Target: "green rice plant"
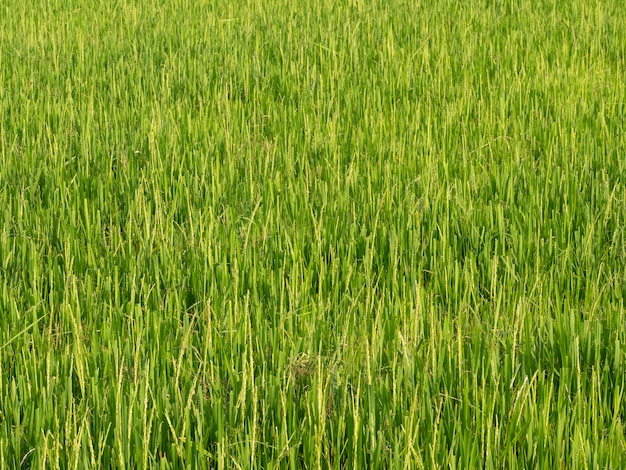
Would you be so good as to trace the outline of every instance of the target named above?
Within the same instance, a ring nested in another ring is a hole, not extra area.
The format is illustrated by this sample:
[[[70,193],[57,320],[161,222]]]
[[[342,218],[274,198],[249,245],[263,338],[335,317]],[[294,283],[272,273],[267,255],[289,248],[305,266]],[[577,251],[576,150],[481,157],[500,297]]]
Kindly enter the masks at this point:
[[[5,468],[497,468],[619,468],[624,454],[624,297],[626,293],[625,183],[626,16],[618,1],[346,1],[242,1],[100,2],[41,0],[5,4],[0,20],[0,467]]]

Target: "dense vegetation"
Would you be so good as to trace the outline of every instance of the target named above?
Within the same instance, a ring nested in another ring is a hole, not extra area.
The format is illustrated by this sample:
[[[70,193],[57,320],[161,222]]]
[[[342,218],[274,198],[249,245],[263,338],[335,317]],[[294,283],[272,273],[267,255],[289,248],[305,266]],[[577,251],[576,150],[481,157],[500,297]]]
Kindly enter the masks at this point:
[[[618,468],[625,457],[626,249],[626,11],[618,0],[426,1],[147,1],[32,0],[4,2],[0,19],[0,468],[473,468]]]

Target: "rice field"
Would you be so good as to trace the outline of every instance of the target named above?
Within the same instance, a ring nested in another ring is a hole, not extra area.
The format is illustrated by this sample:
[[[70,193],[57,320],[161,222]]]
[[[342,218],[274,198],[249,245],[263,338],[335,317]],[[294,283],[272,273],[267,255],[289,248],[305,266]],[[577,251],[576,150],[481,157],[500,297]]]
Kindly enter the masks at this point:
[[[626,456],[626,306],[626,10],[618,0],[441,0],[163,1],[9,0],[0,6],[0,468],[65,469],[109,468],[220,469],[620,468]]]

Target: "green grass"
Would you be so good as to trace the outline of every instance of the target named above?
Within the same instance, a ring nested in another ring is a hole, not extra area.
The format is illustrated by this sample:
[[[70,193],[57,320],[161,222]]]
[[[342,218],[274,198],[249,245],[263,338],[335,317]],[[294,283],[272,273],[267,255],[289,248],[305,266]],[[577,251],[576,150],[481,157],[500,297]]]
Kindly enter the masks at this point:
[[[4,2],[0,15],[0,468],[385,468],[620,468],[626,453],[626,321],[626,11],[618,0],[466,1],[146,1],[33,0]]]

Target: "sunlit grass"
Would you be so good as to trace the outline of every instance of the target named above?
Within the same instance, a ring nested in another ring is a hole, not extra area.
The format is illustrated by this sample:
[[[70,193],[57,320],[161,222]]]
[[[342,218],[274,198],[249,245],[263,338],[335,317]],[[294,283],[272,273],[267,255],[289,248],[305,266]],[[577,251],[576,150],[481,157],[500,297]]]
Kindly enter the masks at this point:
[[[4,5],[0,17],[0,468],[71,468],[619,468],[626,451],[624,432],[626,249],[624,222],[626,214],[626,12],[618,1],[426,2],[237,1],[101,2],[42,0]]]

